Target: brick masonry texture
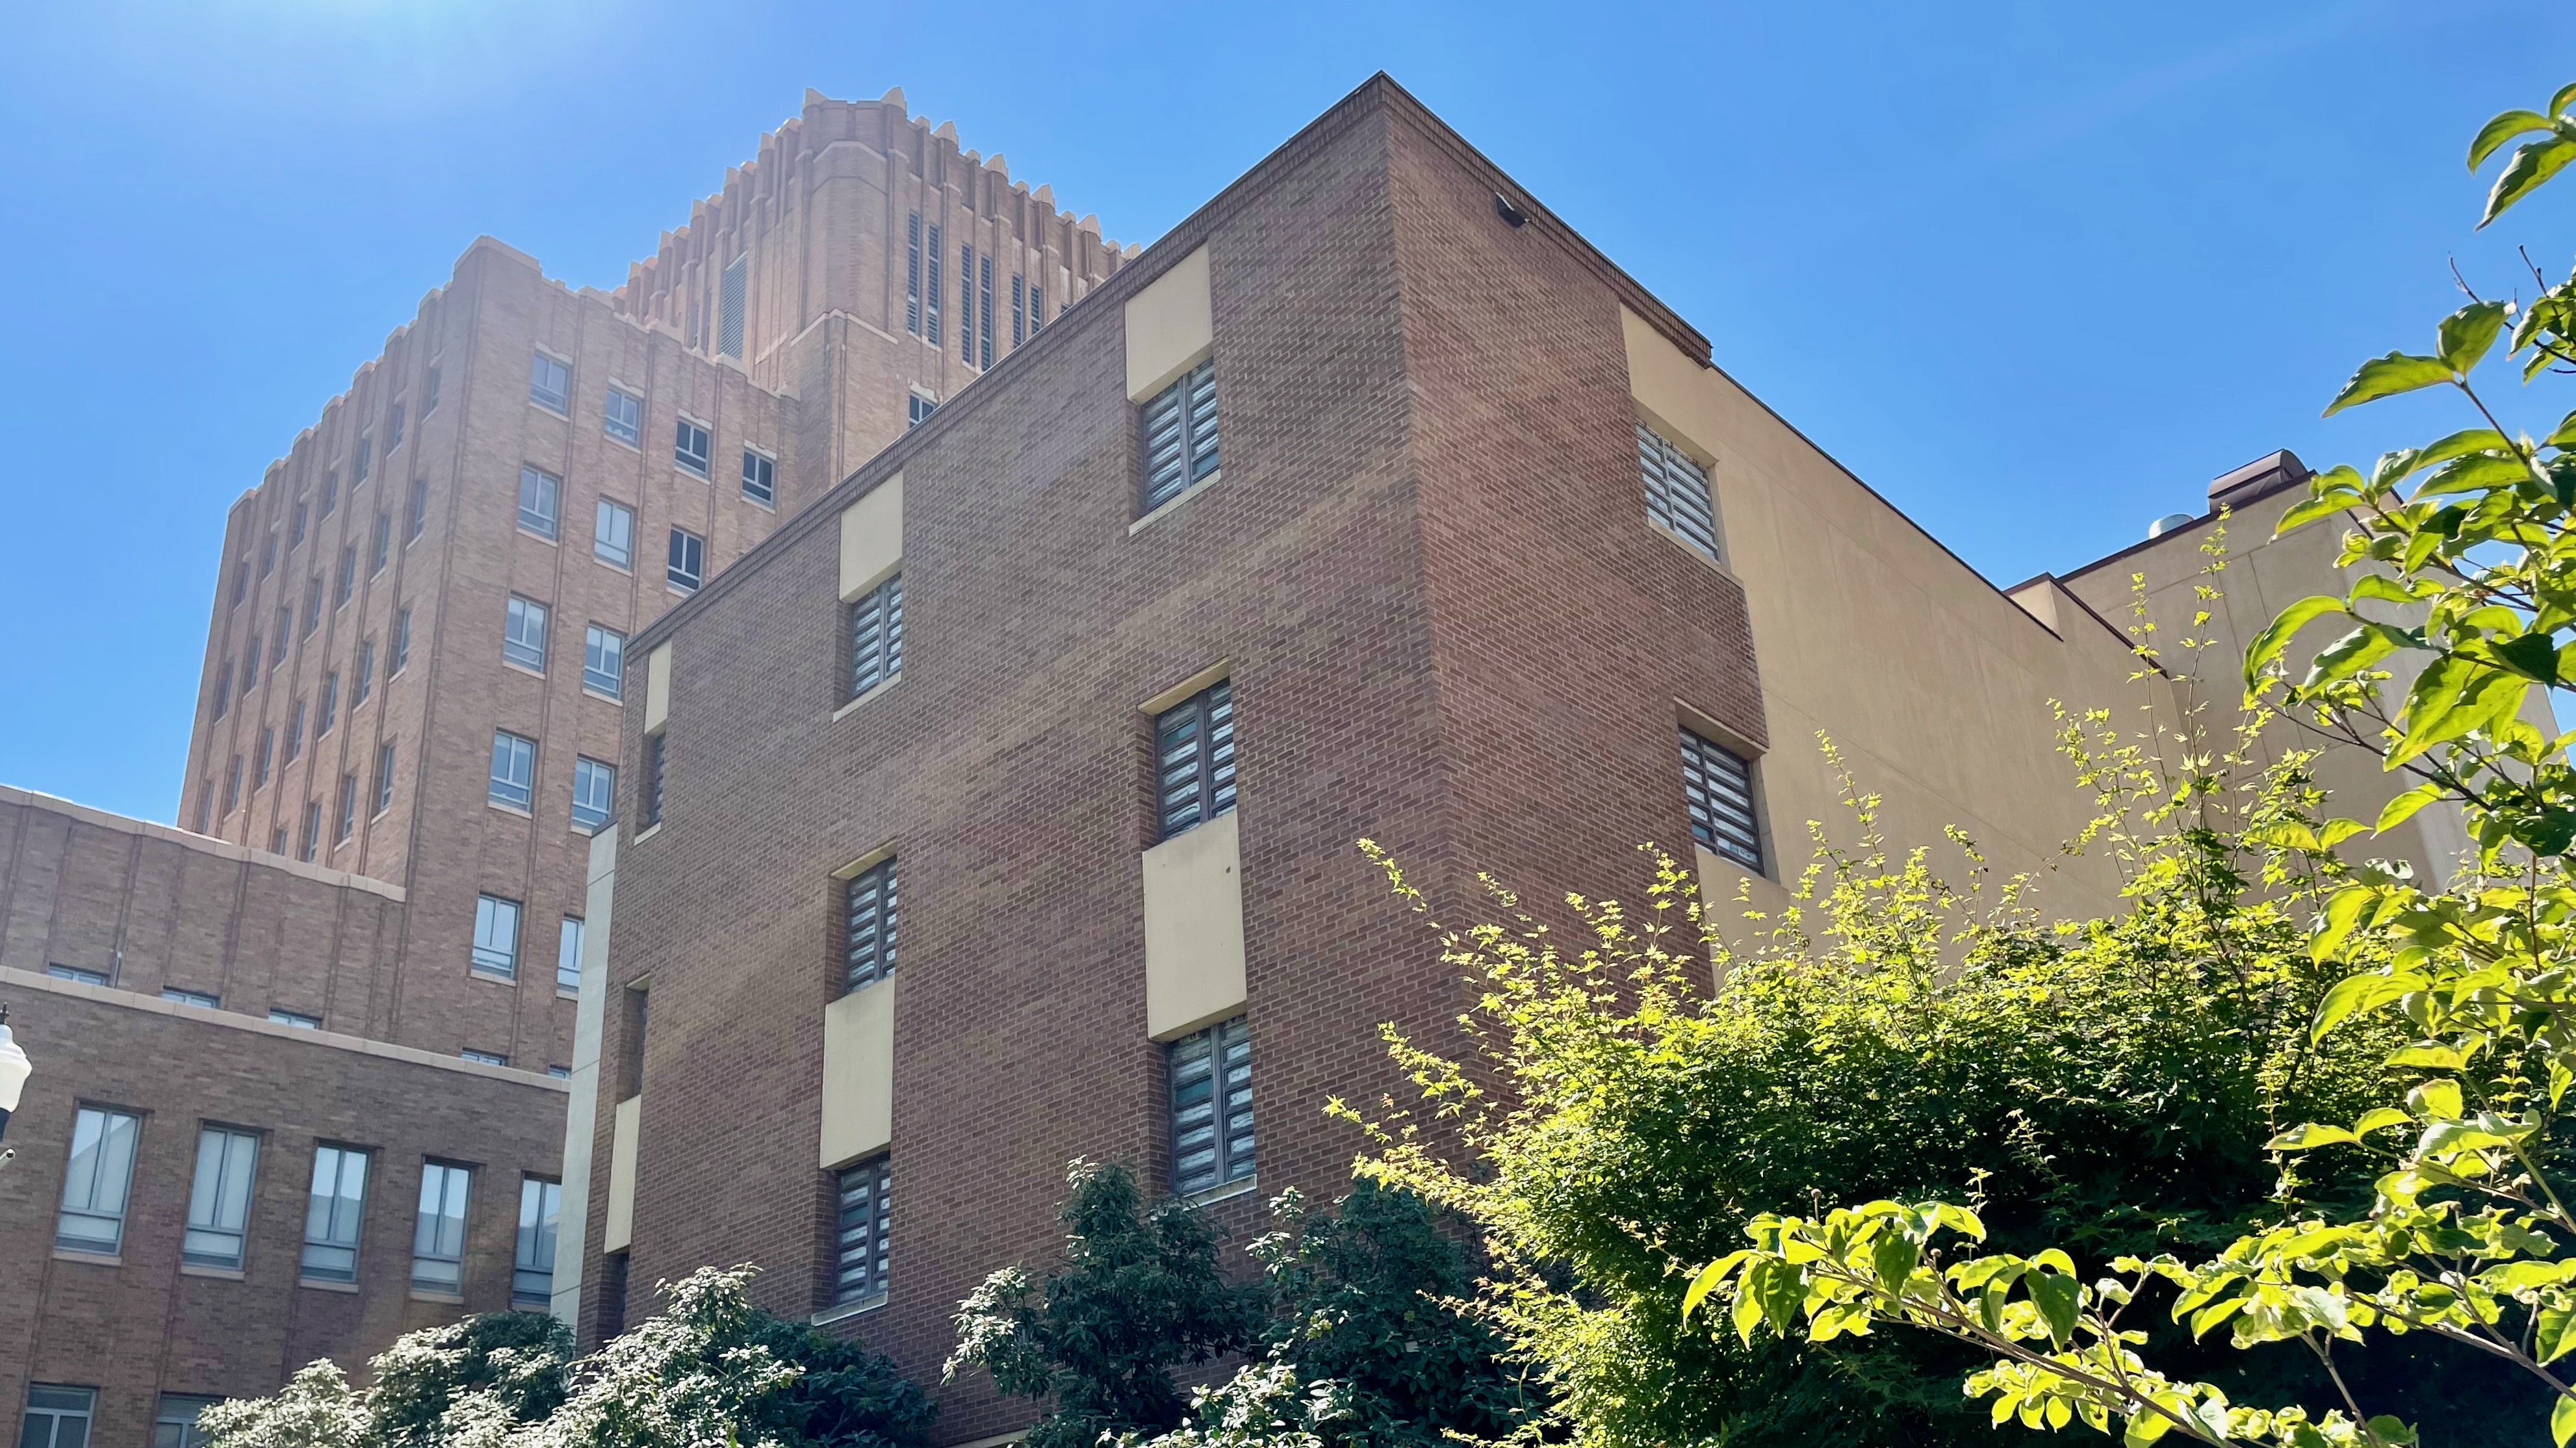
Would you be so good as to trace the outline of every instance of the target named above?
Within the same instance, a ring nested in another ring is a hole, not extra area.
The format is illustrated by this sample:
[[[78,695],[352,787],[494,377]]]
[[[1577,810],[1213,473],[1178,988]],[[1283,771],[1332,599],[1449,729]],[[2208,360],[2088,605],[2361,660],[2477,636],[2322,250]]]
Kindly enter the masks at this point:
[[[9,790],[0,797],[0,990],[36,1070],[6,1139],[18,1157],[0,1172],[0,1440],[14,1441],[29,1381],[97,1387],[100,1443],[146,1442],[160,1393],[232,1396],[273,1391],[297,1366],[326,1354],[354,1368],[401,1332],[508,1305],[520,1180],[558,1173],[564,1092],[557,1081],[364,1040],[382,1009],[380,962],[403,913],[399,889],[250,857],[251,853]],[[73,1122],[80,1106],[116,1107],[143,1117],[122,1248],[112,1263],[53,1250]],[[248,1129],[261,1135],[243,1269],[235,1278],[182,1269],[180,1259],[202,1123]],[[317,1142],[359,1146],[373,1151],[356,1293],[298,1285],[304,1213]],[[413,1220],[425,1159],[473,1165],[463,1301],[416,1299],[409,1290]],[[268,1023],[272,1005],[323,1017],[328,1035]],[[117,983],[103,988],[44,977],[47,963],[98,971]],[[223,1009],[168,1004],[157,997],[164,985],[219,995]]]
[[[1496,219],[1492,170],[1383,81],[1364,88],[1149,252],[992,379],[876,461],[645,640],[675,647],[664,829],[622,851],[611,985],[649,981],[631,1291],[712,1260],[760,1262],[759,1296],[780,1312],[813,1312],[827,1289],[827,1201],[813,1158],[837,866],[892,841],[905,899],[894,1068],[892,1289],[887,1305],[841,1325],[934,1382],[956,1301],[995,1266],[1045,1256],[1067,1159],[1112,1158],[1168,1178],[1162,1050],[1146,1038],[1139,854],[1152,840],[1152,749],[1142,701],[1220,661],[1230,662],[1239,722],[1244,907],[1260,1190],[1215,1209],[1240,1237],[1259,1229],[1259,1199],[1293,1183],[1329,1200],[1361,1141],[1322,1113],[1331,1094],[1369,1101],[1400,1086],[1376,1036],[1381,1021],[1442,1044],[1463,1001],[1424,922],[1394,901],[1353,842],[1374,835],[1455,903],[1467,862],[1631,896],[1649,875],[1638,841],[1688,842],[1671,741],[1677,698],[1759,741],[1759,689],[1739,591],[1643,524],[1619,317],[1623,303],[1700,345],[1671,315],[1563,235]],[[1203,242],[1210,250],[1223,479],[1134,534],[1138,462],[1118,303]],[[899,469],[905,485],[906,664],[902,682],[842,717],[836,510]],[[963,1442],[1018,1426],[1026,1414],[971,1382],[945,1393],[941,1438]],[[609,1101],[602,1099],[592,1219],[605,1192]]]

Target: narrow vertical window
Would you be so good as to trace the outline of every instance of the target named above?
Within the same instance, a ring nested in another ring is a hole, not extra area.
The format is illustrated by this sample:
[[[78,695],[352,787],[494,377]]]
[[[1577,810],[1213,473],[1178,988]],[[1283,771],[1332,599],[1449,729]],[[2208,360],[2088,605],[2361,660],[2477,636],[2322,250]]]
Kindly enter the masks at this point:
[[[548,472],[523,464],[517,518],[519,528],[551,541],[558,536],[560,481]]]
[[[299,498],[293,509],[291,516],[289,549],[300,546],[305,538],[309,521],[309,504]]]
[[[534,765],[536,754],[536,741],[507,731],[495,730],[487,797],[493,803],[524,811],[532,808]]]
[[[1751,766],[1746,759],[1684,727],[1679,734],[1685,792],[1693,836],[1700,844],[1758,872],[1764,867],[1754,801]]]
[[[604,431],[608,437],[632,446],[640,446],[643,407],[641,398],[612,387],[607,393],[604,414]]]
[[[244,668],[240,676],[240,694],[245,697],[256,687],[263,654],[263,642],[260,635],[255,632],[248,637],[244,660]]]
[[[353,710],[371,697],[375,673],[376,651],[375,641],[371,638],[362,641],[358,649],[353,674],[351,706]]]
[[[884,1296],[887,1284],[890,1207],[890,1156],[880,1157],[839,1171],[836,1177],[838,1203],[833,1304],[842,1307]]]
[[[560,991],[578,993],[581,981],[581,955],[586,922],[580,917],[567,915],[562,917],[559,935],[556,985]]]
[[[662,823],[663,814],[667,756],[665,735],[661,733],[647,735],[643,743],[643,759],[639,790],[638,812],[642,827],[650,829]]]
[[[366,483],[370,479],[373,450],[372,438],[362,435],[357,444],[353,467],[353,489]]]
[[[553,1268],[558,1243],[562,1188],[560,1182],[534,1177],[523,1178],[515,1245],[511,1305],[524,1310],[545,1310],[551,1303]]]
[[[718,355],[738,359],[743,356],[747,283],[747,253],[737,257],[724,268],[720,278],[717,337]]]
[[[425,378],[421,414],[424,418],[434,412],[439,404],[440,394],[441,368],[433,364],[427,371]]]
[[[388,741],[381,744],[377,753],[374,804],[373,813],[380,816],[389,809],[393,799],[396,773],[396,742]]]
[[[613,813],[616,778],[615,766],[583,756],[576,757],[570,818],[575,828],[588,832],[595,832],[607,823]]]
[[[775,463],[773,459],[746,447],[742,454],[742,493],[745,498],[765,506],[775,506]]]
[[[335,725],[339,690],[339,674],[335,671],[325,673],[322,683],[319,703],[317,709],[314,735],[317,739],[326,736]]]
[[[1143,410],[1144,510],[1149,512],[1219,470],[1215,381],[1212,360],[1200,364],[1146,403]]]
[[[896,963],[898,927],[898,888],[896,860],[888,858],[846,881],[843,899],[844,991],[853,990],[891,975]]]
[[[269,665],[272,670],[284,664],[291,649],[293,621],[293,611],[291,606],[281,606],[276,610],[272,635],[273,656]]]
[[[583,681],[584,687],[612,699],[622,699],[624,635],[595,623],[586,628]]]
[[[973,245],[963,245],[960,252],[959,327],[962,360],[971,365],[976,361],[975,333],[975,292],[976,254]]]
[[[233,659],[227,658],[222,663],[217,674],[212,700],[212,719],[219,721],[225,717],[231,704],[234,664]]]
[[[59,1249],[112,1256],[120,1252],[140,1126],[139,1116],[114,1109],[82,1107],[76,1113],[55,1244]]]
[[[406,542],[417,541],[424,533],[430,493],[425,479],[415,479],[410,486]]]
[[[1036,335],[1044,326],[1044,287],[1033,284],[1030,291],[1029,328],[1031,336]]]
[[[513,595],[507,601],[505,611],[505,634],[502,652],[506,661],[542,674],[546,669],[549,611],[544,604]]]
[[[243,762],[241,756],[233,755],[229,763],[222,814],[227,817],[239,807],[241,795]]]
[[[684,417],[676,420],[675,429],[674,460],[681,468],[701,478],[709,477],[712,444],[710,430]]]
[[[290,706],[287,718],[284,752],[284,762],[291,763],[300,757],[303,740],[303,726],[305,714],[304,700],[297,698]]]
[[[896,575],[849,605],[849,623],[851,643],[849,695],[854,698],[898,675],[901,669],[903,644],[903,598],[901,574]]]
[[[1250,1177],[1256,1169],[1248,1021],[1241,1015],[1171,1043],[1169,1057],[1174,1195],[1186,1196]]]
[[[1011,280],[1010,310],[1013,349],[1023,344],[1026,339],[1025,316],[1026,286],[1024,276],[1014,275]]]
[[[977,271],[977,315],[980,350],[980,367],[987,369],[993,367],[995,356],[993,261],[989,253],[980,259]]]
[[[369,1163],[368,1154],[355,1148],[325,1145],[317,1147],[308,1204],[300,1271],[303,1278],[329,1282],[355,1282]]]
[[[670,529],[666,578],[671,586],[685,593],[692,593],[703,585],[705,540],[700,536],[681,528]]]
[[[471,1169],[464,1166],[433,1161],[425,1163],[416,1220],[411,1283],[414,1288],[445,1294],[461,1294],[467,1208],[470,1195]]]
[[[622,504],[603,498],[597,504],[594,537],[594,557],[619,569],[631,569],[635,519],[633,511]]]
[[[262,729],[254,756],[253,789],[263,787],[268,783],[271,774],[276,731],[273,726]]]
[[[337,499],[337,476],[335,470],[327,470],[319,491],[320,496],[318,513],[320,517],[327,518],[334,512]]]
[[[195,1265],[233,1270],[242,1268],[248,1216],[260,1140],[254,1133],[207,1125],[201,1131],[187,1225],[183,1242],[183,1262]]]
[[[1714,560],[1719,558],[1712,493],[1707,473],[1698,461],[1642,422],[1636,425],[1641,471],[1650,518],[1684,543]]]
[[[521,909],[520,902],[486,894],[478,896],[474,938],[471,955],[471,968],[476,971],[515,979]]]
[[[317,801],[308,801],[304,809],[298,858],[304,862],[311,863],[317,858],[320,845],[322,822],[322,804]]]
[[[401,673],[407,664],[411,639],[412,609],[405,607],[399,611],[394,627],[391,631],[387,672],[388,679]]]
[[[339,559],[337,568],[334,607],[345,606],[353,596],[357,579],[356,546],[352,544],[343,547]]]
[[[571,377],[568,365],[539,351],[532,356],[530,399],[538,405],[559,414],[568,412]]]
[[[391,407],[388,420],[388,437],[387,450],[389,454],[400,447],[405,437],[405,404],[396,401]]]
[[[1157,779],[1160,836],[1166,839],[1236,807],[1236,756],[1235,725],[1230,680],[1216,684],[1156,717]]]
[[[232,606],[238,607],[247,596],[251,580],[249,556],[246,550],[236,562],[234,574],[234,584],[232,592]]]
[[[263,579],[267,578],[273,570],[278,550],[278,536],[273,529],[264,536],[260,558],[259,577]]]
[[[343,775],[340,781],[338,808],[338,820],[335,843],[344,843],[352,837],[357,819],[358,778],[354,771]]]
[[[910,212],[907,219],[907,256],[905,312],[907,330],[917,336],[922,330],[922,293],[923,281],[922,224],[919,212]]]
[[[941,229],[935,222],[927,227],[926,253],[928,273],[924,293],[924,321],[923,334],[927,342],[934,347],[942,343],[941,318],[942,269],[941,264]]]
[[[325,578],[317,573],[309,579],[303,635],[309,637],[319,625],[323,610]]]
[[[194,832],[203,835],[209,833],[213,787],[211,779],[201,776],[198,787],[196,818]]]

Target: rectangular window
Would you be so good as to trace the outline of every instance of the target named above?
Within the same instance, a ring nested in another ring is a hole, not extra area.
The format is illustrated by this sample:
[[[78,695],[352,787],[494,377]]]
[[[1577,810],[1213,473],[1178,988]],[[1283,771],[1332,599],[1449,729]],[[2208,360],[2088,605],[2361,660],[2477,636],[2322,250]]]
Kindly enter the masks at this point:
[[[1044,287],[1032,284],[1030,295],[1029,328],[1031,336],[1036,335],[1044,326]]]
[[[850,652],[850,697],[854,698],[896,676],[901,671],[903,640],[903,599],[901,574],[896,575],[849,606]]]
[[[585,687],[613,699],[622,698],[624,635],[593,623],[587,627],[585,642],[583,683]]]
[[[388,741],[381,744],[377,753],[374,806],[373,813],[381,816],[389,809],[393,799],[397,750],[396,742]]]
[[[515,979],[521,909],[519,902],[486,894],[478,897],[471,965],[474,970]]]
[[[926,252],[928,273],[923,295],[925,312],[923,334],[927,342],[934,347],[942,343],[941,313],[942,266],[941,261],[941,229],[936,223],[927,227]]]
[[[512,1288],[512,1306],[527,1310],[545,1310],[551,1303],[552,1276],[558,1238],[562,1188],[559,1182],[527,1176],[523,1181],[516,1239]]]
[[[1642,475],[1650,518],[1670,531],[1676,537],[1713,560],[1719,559],[1712,494],[1707,473],[1698,461],[1640,421],[1636,429]]]
[[[847,880],[844,895],[844,990],[852,990],[890,976],[896,964],[898,925],[898,888],[896,860],[890,858]]]
[[[536,741],[505,731],[495,731],[487,798],[495,803],[523,810],[531,809]]]
[[[460,1051],[460,1058],[470,1062],[495,1066],[507,1066],[509,1059],[506,1054],[489,1052],[472,1048],[467,1048]]]
[[[922,331],[922,295],[923,273],[921,217],[918,212],[910,212],[907,221],[907,257],[905,311],[907,331],[917,335]]]
[[[285,825],[278,825],[272,828],[270,840],[270,853],[283,857],[287,854],[289,843],[289,832]]]
[[[979,365],[985,369],[991,368],[995,360],[993,258],[988,254],[980,258],[977,274],[977,309],[980,358]]]
[[[606,436],[632,446],[640,446],[643,405],[641,398],[612,387],[606,394],[604,429]]]
[[[263,642],[261,636],[254,632],[249,636],[244,657],[244,667],[239,679],[241,696],[246,697],[256,686],[259,676],[259,669],[263,654]]]
[[[838,1203],[833,1304],[840,1305],[859,1303],[883,1296],[887,1289],[890,1156],[880,1156],[836,1173]]]
[[[321,1018],[314,1015],[273,1007],[268,1014],[268,1020],[273,1023],[306,1030],[319,1030],[322,1024]]]
[[[438,366],[433,365],[427,370],[424,385],[421,415],[425,417],[433,413],[439,404],[441,372]]]
[[[96,1389],[31,1383],[18,1448],[88,1448],[92,1434]]]
[[[203,835],[209,833],[213,786],[211,778],[200,776],[194,832]]]
[[[263,727],[255,754],[253,782],[254,788],[263,787],[270,781],[275,733],[274,727]]]
[[[290,528],[289,549],[299,546],[305,539],[309,518],[309,503],[299,499],[292,510]]]
[[[594,533],[594,556],[600,560],[620,569],[631,569],[634,534],[634,512],[623,505],[603,498],[598,501]]]
[[[227,817],[238,808],[241,795],[243,764],[241,756],[235,754],[229,761],[222,814]]]
[[[183,1262],[238,1271],[243,1265],[248,1212],[260,1141],[254,1133],[207,1125],[201,1131],[187,1225],[183,1242]]]
[[[742,491],[745,498],[766,506],[775,506],[774,460],[747,447],[742,454]]]
[[[362,705],[371,697],[375,670],[376,647],[373,638],[360,642],[353,672],[351,708]]]
[[[531,465],[523,465],[519,494],[518,525],[522,529],[549,540],[556,539],[558,532],[560,479]]]
[[[352,490],[368,481],[371,473],[373,451],[372,438],[362,435],[357,444],[353,468]]]
[[[211,1439],[198,1425],[198,1418],[204,1409],[222,1401],[216,1397],[173,1394],[162,1394],[159,1400],[150,1448],[202,1448]]]
[[[560,991],[579,992],[581,977],[581,953],[585,927],[582,917],[562,916],[558,945],[557,986]]]
[[[613,814],[616,777],[615,766],[577,755],[570,818],[575,828],[593,833],[606,824]]]
[[[320,574],[311,577],[309,582],[303,633],[308,638],[318,626],[322,615],[325,581]]]
[[[529,397],[534,403],[560,414],[567,414],[571,381],[570,369],[566,364],[540,352],[533,354]]]
[[[264,536],[260,558],[259,577],[264,580],[273,570],[278,550],[278,539],[276,533],[273,529]]]
[[[337,482],[336,471],[326,471],[320,490],[319,517],[328,518],[335,509],[337,498]]]
[[[108,987],[112,983],[110,977],[104,973],[61,964],[49,963],[44,971],[47,976],[100,987]]]
[[[340,781],[338,809],[338,823],[334,843],[344,843],[352,837],[357,819],[358,778],[354,771],[343,775]]]
[[[719,355],[739,359],[743,354],[746,301],[748,253],[737,257],[725,267],[720,277],[718,306],[717,349]]]
[[[225,717],[231,704],[234,663],[230,658],[226,658],[219,667],[212,699],[212,719],[219,721]]]
[[[291,649],[293,618],[292,607],[282,606],[276,610],[274,626],[272,633],[273,647],[273,656],[269,665],[272,670],[284,664]]]
[[[335,724],[339,689],[339,674],[334,671],[325,674],[322,684],[316,718],[314,737],[318,739],[328,735]]]
[[[545,605],[513,595],[507,600],[503,654],[507,661],[543,674],[546,666],[549,612]]]
[[[976,358],[974,319],[976,259],[975,247],[964,244],[961,248],[959,329],[961,346],[961,360],[972,366]]]
[[[670,585],[684,592],[693,592],[703,585],[705,540],[700,536],[675,526],[670,532],[666,576]]]
[[[643,764],[638,811],[642,826],[648,829],[659,825],[662,821],[667,759],[664,734],[656,733],[646,737],[643,743]]]
[[[322,806],[319,801],[310,801],[305,805],[298,858],[304,862],[313,862],[317,857],[320,845]]]
[[[1011,279],[1011,294],[1010,307],[1012,334],[1012,343],[1015,349],[1026,341],[1025,314],[1026,288],[1024,277],[1015,274]]]
[[[388,437],[387,450],[389,454],[403,443],[405,432],[405,405],[397,401],[391,407],[388,420]]]
[[[141,1119],[132,1113],[103,1108],[83,1107],[76,1114],[55,1245],[62,1249],[113,1256],[120,1251]]]
[[[1236,755],[1230,680],[1218,683],[1157,716],[1156,729],[1160,838],[1170,838],[1236,806]]]
[[[173,1003],[188,1005],[212,1010],[220,1008],[220,997],[216,994],[174,987],[164,987],[160,993],[161,999]]]
[[[356,563],[357,559],[356,546],[352,544],[342,547],[337,570],[335,592],[335,607],[347,605],[353,595],[357,577]]]
[[[1256,1169],[1247,1017],[1239,1016],[1176,1041],[1169,1048],[1174,1195],[1186,1196],[1250,1177]]]
[[[683,417],[675,422],[674,460],[683,469],[701,478],[709,476],[711,453],[711,435],[709,430]]]
[[[1148,513],[1219,469],[1215,382],[1212,361],[1202,363],[1146,403],[1143,410],[1144,510]]]
[[[433,1161],[425,1163],[417,1214],[411,1282],[415,1288],[449,1294],[461,1294],[467,1206],[470,1194],[471,1170],[464,1166]]]
[[[410,486],[406,542],[417,541],[424,533],[428,507],[429,491],[426,480],[416,478]]]
[[[300,1274],[309,1280],[355,1283],[369,1161],[367,1153],[351,1147],[324,1145],[317,1147],[310,1190]]]
[[[909,417],[908,427],[917,427],[934,413],[938,404],[932,399],[916,392],[908,395]]]
[[[1759,872],[1763,867],[1758,824],[1754,808],[1751,767],[1747,760],[1683,727],[1678,731],[1686,797],[1693,838],[1712,850]]]
[[[407,664],[411,636],[412,610],[407,607],[400,610],[390,634],[391,641],[386,670],[388,680],[400,674]]]

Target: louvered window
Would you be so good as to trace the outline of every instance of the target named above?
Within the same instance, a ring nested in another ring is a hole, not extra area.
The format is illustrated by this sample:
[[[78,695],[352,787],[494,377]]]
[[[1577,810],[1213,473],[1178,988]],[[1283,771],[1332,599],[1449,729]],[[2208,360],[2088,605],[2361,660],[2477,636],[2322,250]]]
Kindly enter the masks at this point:
[[[993,263],[989,253],[980,259],[977,275],[978,299],[977,312],[980,347],[980,367],[989,369],[995,360]]]
[[[907,231],[906,316],[907,330],[917,335],[923,330],[921,310],[923,277],[922,240],[922,224],[918,211],[908,214]]]
[[[739,359],[743,351],[747,271],[747,254],[733,260],[721,273],[717,349],[720,355]]]
[[[941,343],[942,229],[936,223],[927,227],[926,255],[927,261],[927,284],[923,291],[924,317],[923,335],[928,343],[935,347]]]
[[[1685,728],[1679,731],[1684,782],[1693,837],[1701,844],[1756,871],[1763,869],[1758,823],[1755,815],[1750,764],[1745,759]]]
[[[638,811],[642,826],[649,829],[662,823],[666,774],[666,735],[657,733],[646,737],[643,743],[642,772],[639,787]]]
[[[850,697],[854,698],[898,675],[901,669],[903,645],[903,597],[901,577],[899,573],[849,605],[850,649]]]
[[[1173,1193],[1186,1196],[1250,1177],[1256,1171],[1248,1019],[1240,1016],[1172,1043],[1169,1050],[1173,1144]]]
[[[1150,512],[1219,469],[1216,393],[1212,361],[1202,363],[1144,405],[1144,511]]]
[[[1637,435],[1641,469],[1650,517],[1713,560],[1719,558],[1712,495],[1707,473],[1698,461],[1643,423],[1637,424]]]
[[[853,990],[889,976],[896,966],[898,926],[897,862],[890,858],[846,881],[843,903],[844,923],[845,990]]]
[[[860,1303],[883,1295],[887,1289],[890,1156],[882,1156],[837,1172],[838,1200],[836,1266],[833,1300],[835,1306]]]
[[[961,341],[961,360],[973,365],[976,356],[974,331],[976,256],[973,245],[961,246],[959,330]]]
[[[1160,837],[1170,838],[1236,806],[1236,747],[1230,681],[1221,682],[1157,716],[1156,725],[1157,769]]]

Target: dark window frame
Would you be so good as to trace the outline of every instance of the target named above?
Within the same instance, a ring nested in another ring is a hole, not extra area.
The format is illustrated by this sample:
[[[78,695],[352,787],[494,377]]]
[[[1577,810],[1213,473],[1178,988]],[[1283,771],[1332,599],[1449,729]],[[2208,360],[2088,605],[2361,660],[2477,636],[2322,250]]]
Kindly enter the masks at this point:
[[[1239,723],[1233,697],[1233,680],[1229,677],[1215,682],[1154,715],[1152,735],[1153,792],[1156,841],[1173,838],[1237,807],[1239,787]],[[1190,751],[1186,762],[1175,753],[1184,747]]]

